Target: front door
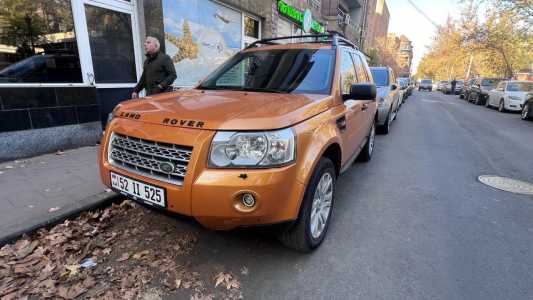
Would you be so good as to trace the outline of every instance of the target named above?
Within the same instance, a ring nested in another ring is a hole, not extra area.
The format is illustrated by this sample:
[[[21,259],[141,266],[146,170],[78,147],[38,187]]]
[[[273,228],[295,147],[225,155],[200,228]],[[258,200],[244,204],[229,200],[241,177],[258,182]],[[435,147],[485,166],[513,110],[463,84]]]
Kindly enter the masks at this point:
[[[359,148],[361,142],[365,135],[363,125],[366,124],[365,117],[365,112],[363,109],[363,102],[357,100],[351,99],[344,102],[345,108],[345,122],[346,128],[342,133],[344,146],[347,150],[345,159],[349,159]],[[341,54],[341,94],[349,94],[350,92],[351,85],[357,83],[357,77],[352,58],[348,50],[344,49]]]

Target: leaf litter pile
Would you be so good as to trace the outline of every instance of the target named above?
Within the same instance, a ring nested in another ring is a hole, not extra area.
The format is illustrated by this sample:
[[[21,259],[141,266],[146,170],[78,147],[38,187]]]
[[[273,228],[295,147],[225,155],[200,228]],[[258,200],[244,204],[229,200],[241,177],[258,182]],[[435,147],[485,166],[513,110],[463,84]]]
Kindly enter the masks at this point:
[[[41,229],[30,237],[23,237],[15,243],[3,246],[0,250],[0,299],[41,299],[45,298],[82,299],[160,299],[164,296],[195,299],[242,299],[241,284],[237,277],[231,273],[213,269],[201,273],[196,271],[190,261],[196,250],[197,239],[192,233],[179,231],[173,223],[168,221],[168,217],[136,204],[129,200],[124,200],[120,205],[116,204],[102,210],[84,213],[74,220],[68,220],[50,229]]]

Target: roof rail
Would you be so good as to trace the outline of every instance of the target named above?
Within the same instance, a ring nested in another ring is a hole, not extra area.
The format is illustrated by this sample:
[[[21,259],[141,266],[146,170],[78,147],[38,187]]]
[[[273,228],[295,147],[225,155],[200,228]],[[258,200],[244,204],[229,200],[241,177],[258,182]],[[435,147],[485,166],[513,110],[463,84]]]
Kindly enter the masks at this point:
[[[341,44],[359,50],[357,46],[353,43],[344,37],[340,32],[331,31],[326,34],[313,34],[309,35],[289,36],[281,37],[269,38],[258,40],[254,42],[245,48],[246,49],[257,47],[262,44],[265,45],[278,45],[281,43],[276,43],[275,41],[294,39],[308,38],[312,38],[316,39],[307,43],[331,43],[333,49]],[[298,43],[302,43],[301,41],[299,42],[288,42],[284,44]]]

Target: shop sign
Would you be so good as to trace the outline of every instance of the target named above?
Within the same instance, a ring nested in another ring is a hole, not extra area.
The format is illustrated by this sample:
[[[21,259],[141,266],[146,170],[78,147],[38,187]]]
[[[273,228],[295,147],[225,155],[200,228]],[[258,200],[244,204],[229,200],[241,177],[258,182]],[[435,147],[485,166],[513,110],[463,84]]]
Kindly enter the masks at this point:
[[[309,28],[318,33],[324,33],[324,27],[319,23],[315,20],[312,20],[312,18],[310,10],[306,10],[304,13],[297,9],[289,5],[282,0],[278,0],[278,12],[284,16],[294,21],[299,24],[303,28],[305,32],[309,32]]]

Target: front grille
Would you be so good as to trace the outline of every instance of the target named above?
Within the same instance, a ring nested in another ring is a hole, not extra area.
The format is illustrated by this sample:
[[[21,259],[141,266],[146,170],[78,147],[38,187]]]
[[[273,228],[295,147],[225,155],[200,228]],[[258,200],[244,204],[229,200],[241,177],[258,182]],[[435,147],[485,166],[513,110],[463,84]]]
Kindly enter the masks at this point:
[[[112,133],[109,145],[108,154],[109,163],[117,167],[122,168],[137,174],[159,180],[178,185],[182,185],[187,172],[188,163],[192,153],[192,147],[171,144],[148,140],[124,135],[116,133]],[[161,165],[168,162],[174,166],[174,170],[169,173],[162,170]]]

